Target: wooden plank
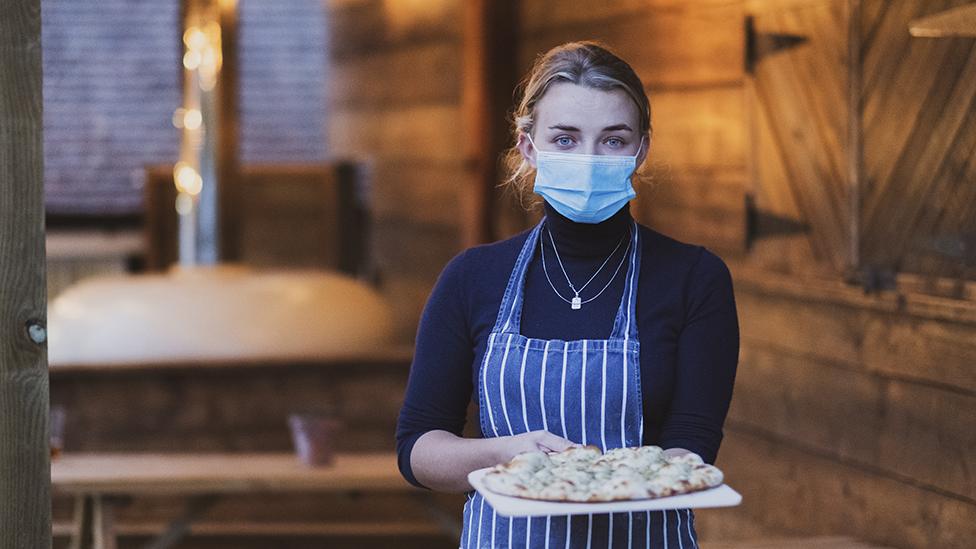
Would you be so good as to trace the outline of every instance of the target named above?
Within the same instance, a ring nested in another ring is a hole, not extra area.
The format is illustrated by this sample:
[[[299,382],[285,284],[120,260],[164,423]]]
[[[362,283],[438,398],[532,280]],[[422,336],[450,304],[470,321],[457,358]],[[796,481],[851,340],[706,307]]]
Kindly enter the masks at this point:
[[[885,385],[885,418],[878,436],[880,447],[878,466],[883,469],[896,472],[928,485],[965,497],[976,503],[976,481],[971,472],[976,470],[976,408],[976,396],[961,394],[937,388],[899,382],[891,382]]]
[[[701,8],[686,12],[679,10],[647,10],[641,13],[608,21],[582,22],[578,24],[564,25],[543,31],[524,31],[519,66],[526,70],[536,55],[564,42],[586,38],[600,39],[612,48],[635,69],[646,85],[654,89],[665,87],[687,87],[711,85],[729,85],[740,83],[744,77],[742,58],[743,47],[742,16],[741,5],[710,9]]]
[[[968,4],[912,21],[909,29],[912,36],[919,37],[976,37],[976,5]]]
[[[797,357],[784,350],[765,348],[747,343],[743,346],[736,384],[736,395],[729,416],[731,421],[775,434],[781,440],[812,448],[823,454],[877,468],[896,478],[912,479],[916,483],[965,498],[976,494],[976,483],[968,472],[976,467],[976,438],[970,428],[976,418],[976,395],[965,395],[951,390],[884,378],[869,372],[859,372],[809,358]]]
[[[405,390],[410,361],[408,357],[395,363],[368,363],[352,361],[344,365],[286,365],[246,368],[222,368],[63,372],[52,377],[52,401],[66,408],[68,418],[65,436],[65,451],[151,450],[164,451],[284,451],[292,448],[287,422],[288,414],[306,409],[329,408],[343,423],[343,434],[337,445],[340,451],[392,449],[392,433]],[[140,414],[118,415],[117,409],[140,409]]]
[[[393,161],[377,158],[371,169],[371,205],[376,219],[390,218],[412,220],[447,228],[456,228],[459,223],[459,205],[461,190],[461,183],[467,175],[459,159],[449,162]]]
[[[717,251],[721,251],[722,255],[742,253],[744,238],[744,219],[741,211],[717,209],[671,207],[663,205],[650,211],[648,224],[656,230],[679,240],[712,248]]]
[[[388,276],[384,278],[380,290],[391,305],[396,317],[402,320],[397,326],[398,330],[397,336],[404,341],[413,341],[416,336],[417,325],[435,280],[429,277],[415,276]]]
[[[816,447],[823,452],[864,463],[877,463],[879,455],[878,435],[884,424],[884,382],[868,374],[839,368],[808,358],[798,357],[787,351],[767,348],[747,342],[742,348],[735,389],[736,395],[729,412],[729,418],[737,424],[747,425],[773,433],[785,440]]]
[[[976,393],[976,334],[976,326],[971,324],[883,315],[871,315],[862,331],[864,364],[867,369],[878,373],[902,378],[928,381],[970,392]]]
[[[408,491],[415,489],[404,480],[397,469],[395,454],[339,454],[331,466],[306,467],[292,454],[66,454],[51,464],[51,481],[53,489],[63,493],[84,494],[180,494],[184,495],[274,492]]]
[[[413,276],[427,279],[433,282],[449,260],[459,252],[461,248],[457,230],[409,219],[379,218],[374,223],[375,259],[381,277],[392,276]]]
[[[456,43],[445,41],[422,44],[395,50],[382,50],[339,60],[332,65],[329,79],[329,98],[333,107],[346,108],[366,107],[387,108],[392,105],[401,106],[421,104],[456,103],[460,101],[461,56]]]
[[[695,170],[663,167],[650,173],[651,187],[644,189],[652,212],[657,204],[662,208],[675,207],[691,209],[741,211],[745,209],[746,176],[741,170]],[[736,229],[741,231],[742,227]]]
[[[949,319],[931,319],[912,314],[897,303],[898,297],[892,296],[892,301],[857,297],[855,289],[845,296],[843,288],[835,288],[834,295],[817,291],[830,285],[812,285],[808,288],[780,286],[779,291],[768,286],[764,289],[756,284],[759,278],[735,275],[742,338],[755,344],[773,347],[889,377],[918,380],[976,393],[976,373],[972,367],[976,353],[976,324],[972,320],[960,322]],[[940,306],[940,301],[934,301],[933,309]]]
[[[370,109],[344,109],[333,111],[328,122],[328,140],[336,157],[359,158],[371,158],[382,157],[388,160],[419,160],[444,162],[455,161],[462,152],[461,110],[458,105],[445,104],[441,105],[420,105],[386,110]]]
[[[757,108],[766,112],[760,131],[769,131],[773,137],[773,149],[757,151],[760,156],[780,155],[786,172],[784,181],[759,181],[762,186],[788,185],[803,220],[811,226],[810,237],[819,260],[837,272],[845,270],[850,246],[848,215],[849,203],[845,149],[848,128],[847,117],[846,73],[838,60],[844,59],[847,27],[837,21],[846,21],[845,3],[834,1],[800,10],[769,13],[756,20],[759,32],[787,33],[807,37],[809,41],[795,49],[770,55],[758,64],[755,77]]]
[[[41,9],[39,0],[14,0],[0,4],[0,296],[0,465],[0,547],[14,549],[26,547],[49,547],[51,543],[48,467],[49,459],[45,318],[46,314],[44,242],[42,108]]]
[[[841,462],[755,432],[729,425],[717,463],[726,474],[726,481],[743,495],[744,505],[735,508],[737,512],[768,527],[805,535],[848,535],[875,544],[924,549],[969,547],[976,534],[976,503],[922,488],[858,466]]]
[[[686,14],[705,9],[724,8],[737,8],[742,4],[742,0],[648,0],[619,0],[612,2],[592,2],[585,0],[561,0],[557,3],[546,0],[522,0],[521,15],[526,30],[534,32],[549,28],[577,24],[599,25],[613,20],[644,15],[650,12],[668,11]]]
[[[457,42],[461,35],[460,21],[462,4],[456,0],[429,0],[422,2],[393,2],[385,0],[364,0],[352,2],[342,2],[330,1],[326,18],[329,22],[330,52],[332,58],[338,60],[380,50],[392,50],[411,45],[434,42]]]
[[[929,56],[923,62],[940,67],[938,74],[934,74],[920,100],[912,102],[921,105],[911,128],[904,128],[903,149],[880,149],[878,143],[892,144],[890,135],[899,133],[898,122],[885,117],[872,127],[866,143],[867,168],[876,174],[883,169],[887,179],[877,180],[862,204],[865,216],[863,249],[866,260],[875,265],[891,266],[934,274],[945,274],[954,271],[962,275],[963,261],[932,253],[928,240],[939,236],[964,234],[971,225],[972,212],[967,201],[971,185],[967,185],[966,166],[976,143],[971,128],[976,118],[976,85],[976,49],[970,45],[949,49],[941,57]],[[883,88],[866,92],[872,95],[887,95],[897,97],[887,103],[901,111],[902,96]],[[904,110],[909,112],[915,107],[904,104]]]
[[[637,207],[642,220],[659,231],[684,241],[700,243],[721,252],[725,255],[745,253],[745,174],[739,169],[688,169],[666,166],[650,172],[651,188],[639,190],[639,201]]]
[[[683,167],[721,167],[729,169],[744,169],[748,150],[746,131],[745,100],[742,87],[738,85],[674,90],[665,89],[660,92],[649,91],[653,116],[654,136],[649,158],[653,165],[664,164],[679,169]]]

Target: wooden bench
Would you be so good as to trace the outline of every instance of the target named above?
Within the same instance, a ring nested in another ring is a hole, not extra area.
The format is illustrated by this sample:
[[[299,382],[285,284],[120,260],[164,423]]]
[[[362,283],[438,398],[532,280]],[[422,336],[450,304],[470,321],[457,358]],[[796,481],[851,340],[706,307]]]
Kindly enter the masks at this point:
[[[424,506],[442,530],[454,536],[461,532],[456,518],[446,515],[428,501],[429,492],[417,489],[404,481],[397,469],[394,453],[340,454],[332,465],[320,467],[304,467],[292,453],[238,454],[166,454],[112,453],[73,454],[67,453],[52,462],[52,490],[74,496],[76,504],[71,536],[73,549],[91,546],[97,549],[115,549],[117,534],[115,520],[116,509],[132,497],[143,495],[176,495],[188,497],[188,502],[182,515],[172,520],[146,547],[156,549],[170,548],[191,531],[194,523],[219,497],[237,494],[289,493],[408,493],[424,500]],[[253,530],[252,525],[241,525],[243,535]],[[306,531],[315,530],[314,525],[298,525]]]

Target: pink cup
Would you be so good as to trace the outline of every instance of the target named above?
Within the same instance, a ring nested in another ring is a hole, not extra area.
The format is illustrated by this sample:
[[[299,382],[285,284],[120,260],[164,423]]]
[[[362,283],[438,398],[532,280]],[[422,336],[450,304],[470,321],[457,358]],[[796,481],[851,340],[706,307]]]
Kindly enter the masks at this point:
[[[335,453],[335,443],[340,426],[340,422],[329,414],[313,413],[294,413],[289,416],[288,421],[296,454],[301,462],[308,466],[318,466],[329,465],[333,462]]]

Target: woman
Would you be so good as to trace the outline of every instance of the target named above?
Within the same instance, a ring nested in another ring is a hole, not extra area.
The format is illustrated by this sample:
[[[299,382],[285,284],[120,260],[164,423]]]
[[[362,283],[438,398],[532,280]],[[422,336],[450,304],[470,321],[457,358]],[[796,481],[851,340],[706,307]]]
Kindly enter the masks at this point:
[[[411,483],[436,490],[469,492],[463,511],[462,547],[697,547],[692,510],[523,518],[500,517],[466,482],[468,472],[509,460],[518,453],[533,450],[559,451],[576,444],[594,444],[605,450],[621,446],[660,445],[669,456],[692,452],[714,464],[732,392],[738,353],[738,327],[730,274],[721,259],[702,247],[682,243],[634,222],[627,203],[635,195],[630,178],[646,157],[651,139],[650,105],[640,80],[630,66],[599,44],[582,42],[560,45],[539,58],[526,80],[514,123],[515,145],[509,154],[510,182],[527,196],[529,189],[542,198],[546,216],[538,226],[507,240],[472,248],[455,257],[442,272],[424,310],[397,436],[400,470]],[[478,403],[482,438],[462,438],[467,406],[474,397]]]

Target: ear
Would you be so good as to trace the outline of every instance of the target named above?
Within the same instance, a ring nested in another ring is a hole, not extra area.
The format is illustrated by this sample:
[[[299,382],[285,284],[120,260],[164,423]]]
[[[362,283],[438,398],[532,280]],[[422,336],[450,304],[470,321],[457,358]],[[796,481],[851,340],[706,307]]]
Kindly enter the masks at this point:
[[[641,167],[646,159],[647,158],[651,143],[651,139],[649,135],[644,139],[644,143],[642,147],[639,155],[637,159],[636,164],[637,168]]]
[[[536,168],[536,151],[524,132],[519,132],[518,140],[516,146],[526,161],[534,168]]]

